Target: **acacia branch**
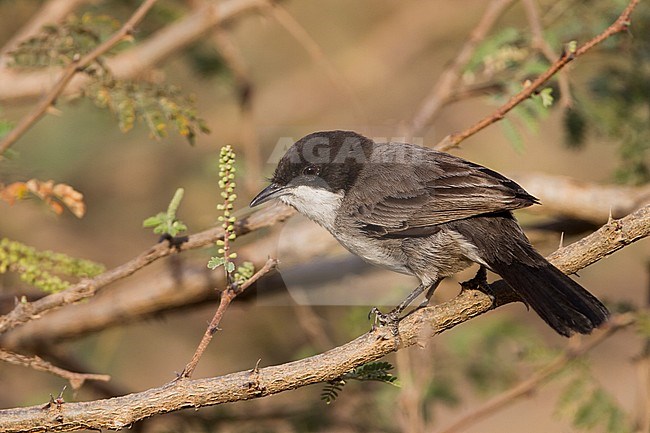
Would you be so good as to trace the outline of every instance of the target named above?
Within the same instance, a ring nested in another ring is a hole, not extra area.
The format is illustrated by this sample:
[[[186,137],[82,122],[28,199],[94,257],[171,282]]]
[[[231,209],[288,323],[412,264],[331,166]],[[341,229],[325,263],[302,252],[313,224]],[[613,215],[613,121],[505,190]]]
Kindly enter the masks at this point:
[[[542,206],[534,206],[528,210],[537,211],[547,214],[557,214],[597,224],[603,224],[611,217],[620,218],[636,210],[642,206],[650,202],[650,185],[634,186],[603,184],[588,182],[564,176],[535,173],[527,173],[523,174],[515,174],[508,176],[521,185],[532,195],[540,199]]]
[[[133,33],[135,27],[144,17],[153,6],[157,0],[145,0],[121,28],[116,31],[111,37],[96,47],[90,52],[82,57],[73,60],[63,71],[59,79],[50,90],[30,112],[20,120],[16,126],[0,141],[0,156],[44,115],[47,111],[55,102],[75,75],[84,70],[125,38]]]
[[[154,67],[182,48],[194,42],[217,26],[223,24],[245,12],[258,9],[266,4],[266,0],[229,0],[221,2],[207,2],[179,20],[163,28],[131,48],[105,61],[105,65],[116,79],[124,79],[133,78]],[[42,93],[43,84],[51,81],[52,70],[27,73],[18,73],[3,67],[0,71],[0,100],[8,100],[33,97]],[[68,86],[67,91],[74,91],[82,87],[88,81],[87,77],[77,76]]]
[[[37,356],[28,356],[7,351],[0,348],[0,360],[12,364],[31,368],[35,370],[47,372],[63,378],[69,381],[74,390],[81,388],[85,380],[109,381],[111,376],[102,374],[79,373],[70,371],[53,365]]]
[[[127,322],[143,320],[159,313],[215,299],[212,288],[222,286],[225,282],[202,265],[185,265],[180,276],[165,272],[147,276],[116,287],[110,296],[94,298],[91,303],[80,303],[52,314],[42,320],[33,321],[2,336],[1,344],[14,350],[24,347],[39,346],[44,343],[74,338]],[[620,218],[650,202],[650,186],[630,187],[618,185],[606,185],[581,181],[573,178],[536,173],[509,176],[542,201],[543,206],[536,206],[528,210],[553,215],[558,214],[600,225],[608,221],[609,216]],[[307,235],[315,231],[308,230],[303,234],[294,233],[298,238],[295,245],[311,245],[308,250],[298,246],[290,252],[285,252],[283,258],[287,264],[299,259],[303,261],[326,253],[334,241],[328,237],[315,239]],[[239,255],[259,267],[263,266],[267,258],[267,251],[271,251],[277,243],[276,238],[266,236],[263,241],[259,240],[239,248]],[[247,221],[244,226],[250,230],[274,224],[292,213],[292,209],[278,207],[253,216],[258,222],[251,227]],[[189,245],[202,245],[194,241],[199,234],[190,236]],[[213,232],[213,237],[206,238],[207,242],[220,234]]]
[[[231,303],[237,296],[243,292],[255,282],[272,270],[277,264],[277,260],[273,258],[269,258],[263,267],[258,271],[254,275],[239,286],[234,286],[230,285],[221,292],[219,305],[198,346],[192,358],[178,378],[190,378],[203,354],[207,348],[213,336],[219,329],[219,325],[227,309]]]
[[[0,317],[0,334],[28,321],[38,318],[46,312],[93,296],[104,287],[128,276],[159,259],[182,251],[204,247],[212,244],[225,236],[222,227],[214,228],[189,236],[188,240],[178,247],[170,245],[166,242],[159,243],[131,260],[119,266],[90,279],[85,279],[69,288],[63,291],[46,296],[34,302],[20,303],[9,313]],[[260,228],[269,226],[285,219],[294,214],[293,209],[283,206],[275,206],[256,212],[249,216],[238,220],[235,225],[235,233],[241,235]]]
[[[536,49],[550,62],[554,62],[557,57],[557,55],[547,40],[544,38],[542,25],[536,0],[522,0],[522,1],[529,25],[532,38],[532,46]],[[572,104],[571,91],[568,72],[565,68],[564,70],[559,71],[558,78],[558,83],[560,94],[560,107],[569,108]]]
[[[0,68],[4,67],[7,62],[7,54],[16,48],[22,42],[35,35],[40,32],[43,26],[47,24],[57,23],[63,20],[73,11],[85,3],[89,2],[89,0],[51,0],[40,6],[37,13],[18,31],[7,41],[0,51]]]
[[[418,310],[399,322],[399,343],[385,326],[369,332],[348,343],[321,354],[297,361],[210,378],[193,380],[180,379],[160,387],[115,398],[76,403],[67,403],[45,409],[41,406],[0,410],[0,430],[8,433],[44,431],[48,430],[71,431],[83,428],[98,429],[121,429],[145,418],[186,408],[207,406],[261,397],[312,384],[336,379],[355,367],[378,359],[398,349],[416,344],[424,339],[443,332],[495,308],[489,296],[474,290],[464,290],[456,298],[439,305]],[[643,237],[650,235],[650,204],[619,220],[613,220],[594,233],[578,242],[555,252],[548,259],[564,273],[574,273],[588,265]]]
[[[449,135],[439,142],[434,149],[445,151],[455,147],[469,137],[475,134],[490,125],[504,118],[507,113],[522,102],[535,94],[539,89],[543,85],[565,66],[573,60],[581,56],[605,40],[614,35],[627,30],[630,25],[631,14],[639,2],[639,0],[631,0],[628,5],[615,22],[601,33],[578,48],[574,51],[569,50],[565,50],[561,56],[542,74],[518,93],[513,96],[505,104],[498,108],[495,112],[463,131]]]
[[[445,104],[454,97],[462,72],[473,56],[477,47],[485,38],[498,19],[514,0],[492,0],[487,6],[482,17],[452,62],[445,69],[429,94],[425,97],[411,123],[409,136],[418,135],[436,116]]]

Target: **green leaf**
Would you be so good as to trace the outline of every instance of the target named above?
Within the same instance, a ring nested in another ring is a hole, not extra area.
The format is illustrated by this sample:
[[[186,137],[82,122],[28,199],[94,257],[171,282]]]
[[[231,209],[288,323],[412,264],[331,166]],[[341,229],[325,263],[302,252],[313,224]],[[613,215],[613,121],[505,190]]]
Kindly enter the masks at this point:
[[[158,215],[146,218],[143,222],[143,227],[145,228],[158,226],[164,222],[166,214],[164,213],[159,213]]]
[[[154,227],[153,232],[157,234],[168,234],[173,237],[177,236],[179,233],[187,230],[187,226],[176,218],[176,212],[182,199],[184,191],[182,188],[178,188],[171,201],[166,212],[161,212],[154,216],[146,218],[143,222],[143,227],[147,228]]]
[[[541,90],[538,95],[541,99],[542,106],[546,108],[547,108],[551,107],[554,101],[554,98],[552,94],[553,89],[549,87],[548,87]]]
[[[232,273],[235,269],[235,264],[232,262],[228,261],[226,265],[226,270],[228,273]]]
[[[58,292],[68,288],[70,283],[61,277],[91,277],[99,274],[105,270],[102,265],[83,259],[72,258],[64,254],[50,251],[40,251],[18,242],[3,238],[0,242],[0,273],[11,271],[19,274],[21,280],[33,286],[49,293]]]
[[[211,257],[207,265],[209,269],[213,270],[221,266],[225,263],[225,259],[222,257]]]

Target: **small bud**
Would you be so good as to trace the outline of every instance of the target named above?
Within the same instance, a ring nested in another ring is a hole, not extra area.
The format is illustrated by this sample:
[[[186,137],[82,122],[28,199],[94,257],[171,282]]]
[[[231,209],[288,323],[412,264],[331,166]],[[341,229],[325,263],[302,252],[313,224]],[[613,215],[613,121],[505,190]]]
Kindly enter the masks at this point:
[[[220,239],[216,241],[216,245],[219,246],[221,246],[225,245],[225,242],[222,240]]]
[[[233,259],[237,258],[237,253],[234,252],[230,254],[229,257],[229,258]]]
[[[230,240],[234,240],[236,239],[236,235],[237,234],[233,233],[229,235],[228,239]]]
[[[237,196],[236,194],[232,194],[228,197],[228,201],[232,201],[236,200]]]
[[[219,248],[218,250],[218,254],[224,254],[225,250],[223,248]]]

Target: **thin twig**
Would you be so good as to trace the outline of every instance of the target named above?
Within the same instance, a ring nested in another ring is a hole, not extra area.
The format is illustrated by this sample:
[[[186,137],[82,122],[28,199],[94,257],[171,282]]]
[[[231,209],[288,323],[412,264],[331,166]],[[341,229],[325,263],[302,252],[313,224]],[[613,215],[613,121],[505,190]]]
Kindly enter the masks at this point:
[[[31,111],[19,121],[17,125],[0,141],[0,156],[41,118],[54,103],[64,90],[70,81],[77,73],[82,71],[111,49],[126,37],[134,32],[134,28],[144,17],[153,6],[157,0],[145,0],[129,19],[125,22],[123,26],[104,42],[96,47],[90,52],[84,56],[74,59],[63,71],[59,79],[51,89]]]
[[[273,258],[269,258],[264,266],[240,286],[234,286],[229,284],[221,293],[219,305],[198,346],[190,361],[179,376],[179,378],[190,378],[213,336],[219,329],[219,325],[227,309],[233,300],[260,278],[276,267],[277,263],[277,259]]]
[[[144,71],[154,67],[169,58],[175,53],[204,36],[215,27],[258,9],[265,4],[265,0],[226,0],[218,2],[210,1],[206,5],[186,15],[180,19],[162,28],[132,47],[112,57],[106,59],[105,64],[115,78],[120,80],[129,79],[142,75]],[[4,101],[38,97],[43,93],[43,84],[51,81],[52,70],[25,73],[0,67],[0,100]],[[66,88],[65,93],[74,93],[88,82],[88,78],[79,74]]]
[[[519,398],[527,396],[565,368],[570,362],[582,356],[618,331],[634,323],[633,315],[623,314],[610,319],[604,330],[591,339],[587,340],[578,346],[568,344],[564,352],[551,362],[526,379],[494,397],[465,415],[461,418],[447,427],[437,433],[458,433],[466,429],[470,426],[492,415],[515,402]]]
[[[513,2],[513,0],[492,0],[487,6],[482,17],[470,34],[468,39],[461,48],[455,58],[446,68],[428,95],[424,99],[411,123],[409,137],[420,134],[426,126],[430,124],[446,103],[450,101],[455,92],[463,70],[472,58],[477,47],[485,38],[498,19]]]
[[[540,51],[549,62],[554,62],[558,56],[543,35],[543,30],[536,0],[522,0],[522,1],[532,36],[532,43],[533,47]],[[567,108],[571,107],[572,103],[571,91],[568,71],[564,69],[558,72],[558,82],[560,94],[560,100],[559,105],[563,108]]]
[[[556,62],[552,64],[549,68],[536,79],[490,115],[481,120],[472,126],[461,132],[452,134],[446,137],[435,146],[435,149],[445,151],[457,146],[467,138],[475,134],[490,125],[504,118],[507,113],[522,102],[529,98],[537,92],[539,88],[565,66],[576,58],[583,55],[594,47],[610,37],[621,32],[626,31],[629,27],[631,14],[639,2],[639,0],[631,0],[629,4],[613,24],[601,33],[584,44],[573,52],[566,50]]]
[[[89,0],[51,0],[39,7],[38,12],[18,31],[10,38],[0,50],[0,69],[6,65],[7,61],[7,54],[18,46],[22,42],[36,34],[41,30],[44,25],[49,24],[57,23],[66,18],[70,13],[83,4],[89,2]]]
[[[28,356],[7,351],[0,348],[0,360],[12,364],[30,368],[39,371],[44,371],[63,378],[69,381],[71,385],[75,390],[80,388],[86,380],[106,381],[110,381],[110,376],[103,374],[80,373],[69,371],[51,364],[37,356]]]
[[[20,303],[9,313],[0,317],[0,334],[31,320],[39,318],[46,312],[93,296],[104,287],[128,276],[159,259],[182,251],[204,247],[213,244],[224,236],[223,227],[214,228],[189,236],[188,240],[178,247],[172,246],[165,242],[156,245],[127,262],[90,279],[86,279],[61,292],[51,294],[33,302]],[[259,211],[237,221],[234,228],[238,236],[282,221],[294,214],[294,210],[285,206],[276,206]]]

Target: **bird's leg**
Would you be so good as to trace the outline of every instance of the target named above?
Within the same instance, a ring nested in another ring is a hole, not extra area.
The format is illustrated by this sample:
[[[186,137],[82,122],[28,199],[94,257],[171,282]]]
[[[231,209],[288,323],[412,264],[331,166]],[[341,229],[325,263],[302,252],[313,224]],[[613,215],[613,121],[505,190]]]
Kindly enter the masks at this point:
[[[426,299],[418,308],[426,305],[432,295],[440,280],[439,280],[430,285],[420,284],[397,306],[389,312],[384,314],[376,307],[372,308],[369,314],[370,318],[373,314],[375,317],[375,324],[378,324],[382,326],[388,325],[394,328],[393,334],[397,335],[397,324],[401,318],[400,315],[412,302],[426,290],[427,290]]]
[[[439,279],[434,282],[434,283],[430,285],[426,293],[425,298],[418,306],[415,310],[420,309],[425,307],[429,304],[430,300],[433,295],[434,292],[442,280],[443,279]]]

